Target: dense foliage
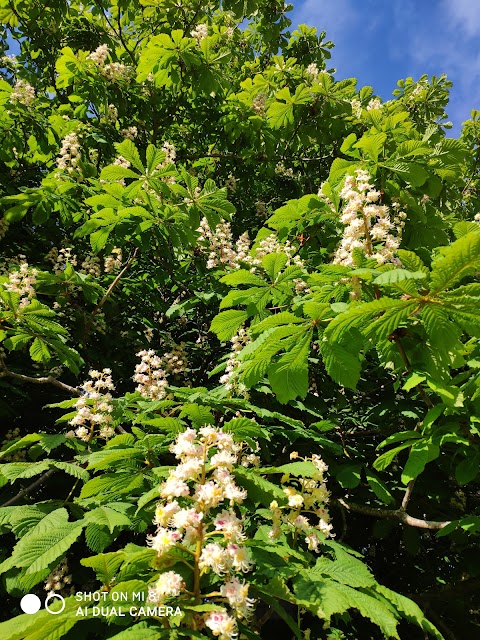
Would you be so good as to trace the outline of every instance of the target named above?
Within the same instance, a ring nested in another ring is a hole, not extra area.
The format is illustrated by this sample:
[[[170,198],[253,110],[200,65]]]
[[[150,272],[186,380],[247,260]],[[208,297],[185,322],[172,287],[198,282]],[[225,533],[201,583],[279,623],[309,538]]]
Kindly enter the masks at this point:
[[[2,640],[238,638],[470,638],[479,633],[480,431],[480,300],[479,115],[474,110],[459,139],[448,137],[447,107],[450,82],[444,77],[399,80],[393,99],[385,103],[353,79],[337,81],[328,63],[333,44],[305,24],[290,32],[289,7],[279,0],[104,0],[83,4],[74,0],[0,0],[0,215],[0,410],[1,422],[0,508],[2,615]],[[51,597],[53,611],[66,598],[60,613],[21,614],[20,598],[28,592]],[[168,616],[148,610],[165,606],[173,608]]]

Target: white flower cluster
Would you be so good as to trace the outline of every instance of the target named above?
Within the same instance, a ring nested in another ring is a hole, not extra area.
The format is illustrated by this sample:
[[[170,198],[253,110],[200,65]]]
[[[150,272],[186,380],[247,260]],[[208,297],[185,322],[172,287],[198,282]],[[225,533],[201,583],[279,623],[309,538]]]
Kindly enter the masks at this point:
[[[165,166],[170,164],[174,164],[176,159],[176,151],[175,147],[172,143],[166,142],[162,145],[162,149],[166,155],[164,162],[156,168]]]
[[[352,112],[357,118],[361,118],[363,109],[361,102],[357,98],[353,98],[350,102],[352,107]],[[369,111],[383,108],[382,107],[382,101],[378,98],[372,98],[366,106],[366,110]]]
[[[380,264],[391,261],[400,244],[402,232],[407,214],[399,209],[401,204],[395,203],[391,206],[396,210],[392,219],[389,206],[377,204],[382,194],[373,187],[369,173],[361,169],[357,169],[354,176],[347,176],[340,195],[345,202],[340,220],[345,226],[341,243],[334,256],[334,264],[340,264],[350,266],[354,264],[353,255],[353,250],[358,248],[374,259]]]
[[[5,236],[8,230],[9,226],[9,222],[3,218],[1,219],[0,220],[0,240],[2,240]]]
[[[121,130],[120,133],[121,136],[126,139],[133,140],[138,136],[138,130],[136,126],[131,126]]]
[[[15,55],[13,54],[9,56],[7,55],[0,56],[0,67],[6,68],[7,69],[14,68],[16,67],[18,63]]]
[[[13,271],[8,274],[8,282],[3,284],[4,288],[9,292],[17,294],[20,296],[20,308],[26,307],[35,296],[35,286],[38,273],[38,269],[31,269],[26,261],[20,263],[18,270]]]
[[[133,73],[133,69],[129,66],[119,62],[113,62],[104,66],[101,70],[102,74],[110,81],[124,80],[128,80],[132,77]]]
[[[267,255],[273,253],[285,253],[287,257],[286,267],[293,264],[303,269],[305,266],[296,249],[288,240],[283,244],[279,242],[274,233],[261,240],[257,246],[251,250],[248,232],[243,233],[234,245],[230,223],[223,222],[216,226],[215,231],[211,231],[207,219],[203,218],[197,231],[200,235],[199,240],[208,245],[209,253],[206,267],[210,269],[220,266],[227,266],[237,270],[243,263],[250,265],[250,271],[255,272],[262,264],[262,259]],[[306,293],[310,291],[305,283],[300,277],[294,280],[297,293]]]
[[[325,537],[333,536],[329,513],[325,505],[329,500],[329,493],[326,487],[324,475],[329,468],[319,455],[314,454],[311,458],[300,458],[302,460],[311,461],[316,469],[310,478],[291,478],[287,473],[281,480],[282,484],[291,483],[283,489],[288,501],[288,506],[280,507],[277,501],[273,501],[270,505],[271,515],[273,522],[272,528],[269,533],[270,539],[276,539],[281,535],[282,530],[293,531],[297,537],[301,534],[305,539],[309,550],[317,551]],[[313,525],[309,518],[304,514],[314,514],[318,519],[317,525]],[[293,460],[299,458],[297,451],[293,452],[290,457]]]
[[[99,46],[96,50],[88,55],[87,58],[91,60],[95,63],[102,74],[109,80],[113,81],[131,78],[133,72],[132,68],[122,63],[116,62],[105,64],[109,54],[109,49],[107,43]]]
[[[225,372],[220,379],[220,383],[224,385],[227,390],[238,395],[247,396],[247,387],[238,381],[238,370],[240,366],[240,360],[237,358],[239,353],[251,340],[244,327],[240,327],[236,335],[231,338],[232,350],[227,361]]]
[[[81,440],[88,442],[96,435],[107,440],[114,435],[114,428],[112,424],[113,420],[111,414],[113,410],[111,390],[115,389],[111,376],[111,370],[106,368],[102,372],[95,370],[90,370],[89,375],[91,379],[84,382],[80,388],[83,394],[76,402],[74,407],[77,412],[75,416],[69,421],[70,425],[76,427],[75,434]],[[97,435],[96,429],[100,429]]]
[[[133,380],[138,383],[136,389],[143,397],[155,400],[160,400],[164,398],[166,394],[166,385],[167,387],[166,373],[163,368],[163,363],[161,358],[155,354],[155,350],[141,350],[136,355],[141,358],[141,362],[136,365]]]
[[[168,352],[163,355],[163,364],[166,374],[170,374],[177,375],[185,372],[187,364],[187,356],[185,350],[185,344],[184,342],[174,345],[171,352]]]
[[[319,71],[318,66],[314,63],[310,63],[307,67],[305,71],[306,75],[310,76],[313,80],[317,80],[319,73]]]
[[[60,150],[60,153],[57,159],[57,166],[60,170],[65,171],[70,174],[76,173],[81,173],[81,170],[78,164],[81,159],[81,148],[77,134],[72,132],[67,134],[62,141],[62,146]]]
[[[102,67],[104,66],[109,54],[109,48],[107,44],[102,44],[93,52],[88,55],[87,58],[93,61],[97,66]]]
[[[59,276],[66,268],[67,264],[71,264],[73,266],[77,266],[77,256],[72,253],[73,249],[69,247],[58,250],[55,246],[50,251],[44,258],[52,262],[54,266],[54,273]]]
[[[191,36],[195,38],[199,42],[200,42],[207,37],[208,37],[208,25],[204,23],[201,23],[196,26],[194,30],[191,31]]]
[[[266,105],[267,95],[263,92],[259,92],[255,97],[252,102],[252,108],[254,112],[258,115],[263,117],[266,113]]]
[[[279,174],[277,175],[282,175],[286,177],[293,177],[294,173],[293,172],[293,168],[289,167],[290,168],[286,168],[283,162],[281,161],[276,164],[275,169],[275,173]]]
[[[11,104],[22,104],[27,107],[31,105],[35,98],[35,91],[33,87],[27,82],[23,80],[17,80],[14,87],[9,99]]]
[[[207,269],[212,269],[218,266],[223,266],[227,265],[233,268],[238,268],[238,261],[237,252],[234,248],[230,222],[222,222],[216,226],[213,232],[210,228],[207,220],[204,216],[201,221],[200,226],[197,231],[200,235],[199,240],[208,245],[209,253],[207,264]]]
[[[48,592],[61,592],[65,595],[69,595],[74,590],[71,586],[72,582],[72,577],[69,573],[68,565],[66,560],[64,560],[59,564],[58,564],[45,580],[44,589]]]
[[[230,640],[237,635],[237,619],[248,619],[255,602],[248,597],[248,586],[236,574],[249,572],[253,567],[248,549],[242,544],[245,539],[242,520],[236,512],[235,505],[242,503],[247,496],[246,491],[238,487],[231,473],[243,446],[235,443],[231,435],[211,426],[204,426],[197,431],[190,428],[179,434],[170,449],[179,462],[159,488],[162,501],[157,504],[154,523],[157,527],[156,533],[147,537],[148,544],[156,551],[159,558],[163,558],[177,545],[188,549],[194,557],[194,586],[196,597],[201,597],[200,576],[213,572],[225,580],[219,590],[220,597],[229,604],[231,613],[225,607],[204,616],[204,624],[221,640]],[[185,586],[180,575],[174,574],[167,577],[160,577],[154,588],[150,589],[149,599],[162,602],[167,597],[180,595]],[[212,593],[211,599],[218,597]]]
[[[382,108],[382,103],[380,99],[378,98],[372,98],[367,105],[366,110],[368,111],[380,109]]]
[[[112,273],[120,269],[122,265],[123,258],[122,249],[114,246],[111,253],[104,258],[104,270],[106,274]]]
[[[474,219],[475,221],[480,222],[480,213],[476,213],[478,214],[475,214]]]
[[[88,254],[82,263],[81,267],[80,272],[97,278],[101,276],[101,272],[100,259],[96,256],[92,254]]]
[[[109,104],[106,111],[106,120],[111,123],[114,124],[118,119],[118,110],[115,105],[111,104]]]
[[[1,440],[0,449],[4,449],[11,444],[11,441],[19,438],[20,434],[20,429],[17,427],[8,431],[7,431],[3,439]],[[11,454],[3,457],[3,462],[19,462],[26,461],[26,450],[17,450]],[[2,361],[5,357],[5,353],[2,348],[0,351],[0,368],[3,368],[4,365]]]

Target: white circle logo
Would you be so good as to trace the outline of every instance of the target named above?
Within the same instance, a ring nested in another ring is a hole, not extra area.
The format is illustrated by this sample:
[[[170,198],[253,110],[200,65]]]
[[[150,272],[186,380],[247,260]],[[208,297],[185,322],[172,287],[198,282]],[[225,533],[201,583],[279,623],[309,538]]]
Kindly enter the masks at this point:
[[[28,594],[23,596],[20,602],[20,607],[24,613],[29,614],[35,614],[40,610],[41,606],[41,600],[37,595],[33,594]]]
[[[48,595],[45,601],[45,608],[50,614],[57,615],[61,613],[62,613],[65,608],[65,600],[62,596],[58,594],[53,593],[49,595]],[[49,607],[49,602],[55,598],[59,599],[61,601],[62,605],[60,609],[56,611],[51,610]]]

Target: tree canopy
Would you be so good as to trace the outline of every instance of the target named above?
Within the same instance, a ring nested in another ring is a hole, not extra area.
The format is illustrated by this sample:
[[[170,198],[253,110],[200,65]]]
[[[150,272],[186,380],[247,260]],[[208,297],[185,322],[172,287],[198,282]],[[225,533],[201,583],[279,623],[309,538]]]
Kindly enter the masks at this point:
[[[332,46],[325,32],[302,24],[294,30],[284,0],[104,0],[86,3],[74,1],[0,0],[0,411],[1,423],[0,506],[2,617],[0,636],[6,640],[232,638],[361,639],[366,638],[472,638],[479,631],[480,301],[479,112],[473,111],[459,138],[450,137],[446,112],[451,84],[445,76],[400,79],[387,103],[353,78],[339,81],[329,63]],[[50,609],[22,614],[20,599],[28,593],[50,598]],[[171,614],[147,610],[172,606]]]

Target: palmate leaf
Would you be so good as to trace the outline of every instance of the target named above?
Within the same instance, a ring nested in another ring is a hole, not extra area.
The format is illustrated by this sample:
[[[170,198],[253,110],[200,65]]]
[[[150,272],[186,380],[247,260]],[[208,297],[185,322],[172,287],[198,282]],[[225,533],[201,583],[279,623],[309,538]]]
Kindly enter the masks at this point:
[[[239,328],[245,321],[248,317],[247,311],[229,310],[220,313],[213,319],[209,330],[216,334],[219,340],[224,341],[231,339],[236,333]]]
[[[476,274],[480,269],[480,232],[471,232],[460,238],[447,247],[442,248],[441,255],[435,259],[432,266],[431,279],[431,294],[437,293],[453,286],[465,277]]]
[[[358,328],[360,331],[366,328],[374,318],[392,309],[401,309],[412,305],[412,301],[408,300],[400,300],[384,297],[377,300],[352,306],[332,320],[325,331],[325,335],[329,341],[342,342],[342,340],[348,341],[347,333],[353,328]]]
[[[407,484],[423,472],[427,463],[437,458],[440,452],[439,445],[430,439],[422,439],[414,441],[408,459],[401,477],[402,483]]]
[[[373,284],[382,285],[388,285],[395,284],[402,281],[411,279],[416,280],[421,280],[426,278],[426,274],[422,271],[416,271],[412,272],[405,269],[393,269],[382,273],[373,280]]]
[[[314,331],[310,329],[297,345],[284,355],[276,362],[270,365],[268,369],[268,376],[272,389],[275,393],[279,402],[284,404],[299,397],[304,398],[308,392],[308,356],[310,352],[310,342]]]
[[[6,562],[2,563],[1,567],[2,571],[14,566],[26,568],[26,574],[39,572],[48,567],[62,556],[79,537],[85,525],[85,521],[68,522],[68,514],[65,509],[60,509],[44,517],[34,528],[17,543],[13,550],[11,558]]]
[[[360,560],[348,554],[337,549],[336,554],[337,556],[335,560],[331,560],[325,556],[318,558],[316,564],[311,570],[311,574],[317,577],[326,576],[346,585],[356,588],[367,588],[375,585],[376,581],[367,566]]]
[[[390,335],[403,323],[407,320],[410,314],[417,305],[415,300],[408,301],[405,301],[404,305],[397,308],[393,308],[388,310],[376,320],[371,323],[364,331],[364,335],[376,343],[387,338]]]
[[[123,156],[127,160],[130,162],[133,167],[137,169],[140,173],[144,174],[145,170],[138,151],[134,143],[130,140],[127,139],[119,143],[118,142],[115,146],[119,155]]]
[[[53,615],[43,608],[35,614],[25,614],[11,618],[10,620],[0,623],[0,637],[4,640],[59,640],[64,637],[73,626],[84,619],[75,615],[78,605],[74,597],[65,598],[65,608],[61,614]],[[48,606],[54,611],[60,609],[61,603],[55,598]]]
[[[85,518],[86,522],[91,522],[102,527],[106,527],[110,533],[113,533],[116,527],[120,527],[124,528],[132,525],[130,518],[124,514],[117,511],[106,506],[101,506],[86,513]]]
[[[239,485],[247,489],[249,499],[268,508],[270,504],[274,499],[281,505],[286,502],[286,496],[280,487],[264,478],[254,471],[249,469],[239,466],[235,469],[234,474]]]
[[[344,387],[355,389],[361,374],[361,362],[357,354],[352,353],[338,343],[323,341],[320,344],[320,352],[328,375],[338,384]]]
[[[94,523],[89,523],[85,529],[85,540],[88,546],[91,551],[99,553],[105,550],[113,542],[114,536],[106,528]]]
[[[32,359],[37,362],[47,363],[51,359],[51,355],[47,345],[40,337],[36,337],[30,347],[29,352]]]
[[[246,285],[262,286],[266,286],[267,284],[263,279],[247,270],[243,269],[239,269],[229,274],[228,274],[220,279],[220,282],[227,284],[231,286]]]
[[[329,621],[334,614],[342,614],[352,608],[357,609],[361,615],[369,619],[381,629],[385,636],[399,639],[396,629],[398,620],[391,609],[378,599],[373,596],[328,578],[317,578],[310,572],[303,572],[293,580],[295,594],[299,603],[316,615]]]
[[[383,586],[383,585],[375,584],[375,591],[383,596],[409,621],[417,624],[426,632],[438,640],[444,640],[444,638],[434,625],[427,620],[419,606],[415,602],[404,596]]]
[[[412,272],[416,272],[420,271],[424,273],[428,276],[429,270],[425,265],[421,259],[415,252],[403,249],[399,249],[397,252],[399,258],[406,269]]]
[[[80,494],[80,499],[86,499],[95,497],[102,502],[108,502],[126,493],[130,493],[135,490],[139,490],[144,484],[143,474],[139,473],[134,474],[126,472],[116,472],[118,473],[104,474],[88,481],[83,487]]]

